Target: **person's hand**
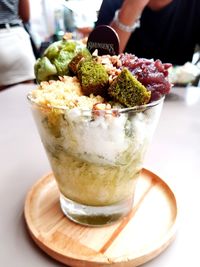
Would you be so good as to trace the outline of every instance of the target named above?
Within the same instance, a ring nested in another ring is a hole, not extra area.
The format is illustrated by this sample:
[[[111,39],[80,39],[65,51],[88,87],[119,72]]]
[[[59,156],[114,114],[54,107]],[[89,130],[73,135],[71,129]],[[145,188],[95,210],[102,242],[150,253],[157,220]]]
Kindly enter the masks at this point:
[[[124,0],[122,5],[120,9],[120,13],[122,13],[126,14],[127,18],[129,18],[130,21],[133,18],[134,21],[134,18],[140,16],[143,11],[144,8],[148,5],[151,0]]]
[[[151,0],[124,0],[122,5],[120,9],[120,15],[119,13],[120,20],[123,20],[121,21],[125,23],[123,24],[131,25],[142,13],[144,8],[148,5]]]
[[[118,20],[119,20],[121,24],[128,26],[134,25],[134,24],[142,14],[144,8],[149,4],[150,0],[124,0],[122,5],[119,11],[118,12]],[[115,19],[112,24],[111,22],[111,26],[115,29],[118,34],[120,41],[120,52],[124,52],[123,51],[126,45],[131,34],[131,31],[127,31],[119,27],[115,21]]]
[[[138,9],[142,11],[148,4],[150,1],[151,0],[124,0],[123,6],[124,5],[130,6],[128,7],[132,9],[133,8],[134,8]]]

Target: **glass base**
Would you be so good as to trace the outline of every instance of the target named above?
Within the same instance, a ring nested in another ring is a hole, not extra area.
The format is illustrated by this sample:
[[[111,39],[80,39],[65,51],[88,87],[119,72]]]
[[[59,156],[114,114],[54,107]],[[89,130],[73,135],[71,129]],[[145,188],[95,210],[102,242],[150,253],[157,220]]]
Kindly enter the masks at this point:
[[[61,208],[64,214],[71,220],[77,223],[88,226],[102,226],[114,223],[126,215],[131,211],[133,204],[133,198],[128,200],[122,201],[122,202],[107,206],[89,206],[80,204],[68,199],[62,195],[60,195],[60,202]]]

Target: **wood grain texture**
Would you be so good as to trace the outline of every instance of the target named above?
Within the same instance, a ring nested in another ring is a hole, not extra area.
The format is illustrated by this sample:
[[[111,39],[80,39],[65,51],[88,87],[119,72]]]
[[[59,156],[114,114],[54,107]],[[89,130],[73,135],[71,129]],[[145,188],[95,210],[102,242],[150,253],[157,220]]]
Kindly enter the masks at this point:
[[[171,242],[175,238],[177,215],[177,205],[175,197],[168,185],[161,179],[150,171],[143,169],[138,182],[137,186],[134,206],[129,215],[112,225],[97,228],[82,226],[71,221],[64,216],[60,208],[59,201],[59,192],[53,174],[51,173],[41,178],[31,189],[27,194],[24,211],[25,215],[25,219],[30,233],[36,244],[51,257],[67,265],[81,267],[85,266],[90,267],[109,266],[122,267],[129,267],[138,266],[146,262],[159,255]]]

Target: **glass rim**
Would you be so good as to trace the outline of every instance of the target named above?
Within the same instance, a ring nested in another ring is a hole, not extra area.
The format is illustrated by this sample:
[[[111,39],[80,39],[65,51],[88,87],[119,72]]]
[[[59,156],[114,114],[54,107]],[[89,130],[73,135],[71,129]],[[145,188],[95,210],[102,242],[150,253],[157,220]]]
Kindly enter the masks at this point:
[[[109,114],[113,114],[113,112],[117,112],[121,114],[121,113],[125,113],[133,111],[133,112],[144,111],[148,109],[158,105],[164,101],[165,97],[165,95],[159,99],[146,104],[134,106],[135,107],[127,107],[119,108],[121,107],[112,108],[108,110],[97,110],[87,109],[83,109],[76,107],[75,108],[78,109],[83,113],[91,112],[95,111],[104,113]],[[34,98],[32,98],[31,93],[30,91],[27,95],[27,98],[30,103],[35,105],[40,108],[48,109],[52,109],[65,111],[69,111],[73,109],[75,109],[73,108],[64,107],[60,107],[51,105],[46,105],[39,103],[36,102]]]

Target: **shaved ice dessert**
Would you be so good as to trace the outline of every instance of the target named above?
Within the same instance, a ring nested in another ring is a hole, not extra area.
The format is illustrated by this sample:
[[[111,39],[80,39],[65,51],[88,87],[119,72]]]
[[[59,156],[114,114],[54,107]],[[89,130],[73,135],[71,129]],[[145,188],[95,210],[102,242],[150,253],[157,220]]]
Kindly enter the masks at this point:
[[[135,187],[138,177],[143,166],[144,157],[159,118],[165,94],[169,92],[171,86],[168,80],[168,69],[171,64],[163,64],[159,61],[140,59],[130,54],[121,54],[117,56],[100,56],[96,54],[90,55],[88,51],[80,55],[80,49],[68,63],[66,75],[58,76],[46,81],[41,81],[37,88],[28,94],[28,98],[31,104],[34,117],[60,192],[60,201],[63,212],[72,220],[81,224],[98,226],[111,223],[128,214],[132,208],[133,204]]]

